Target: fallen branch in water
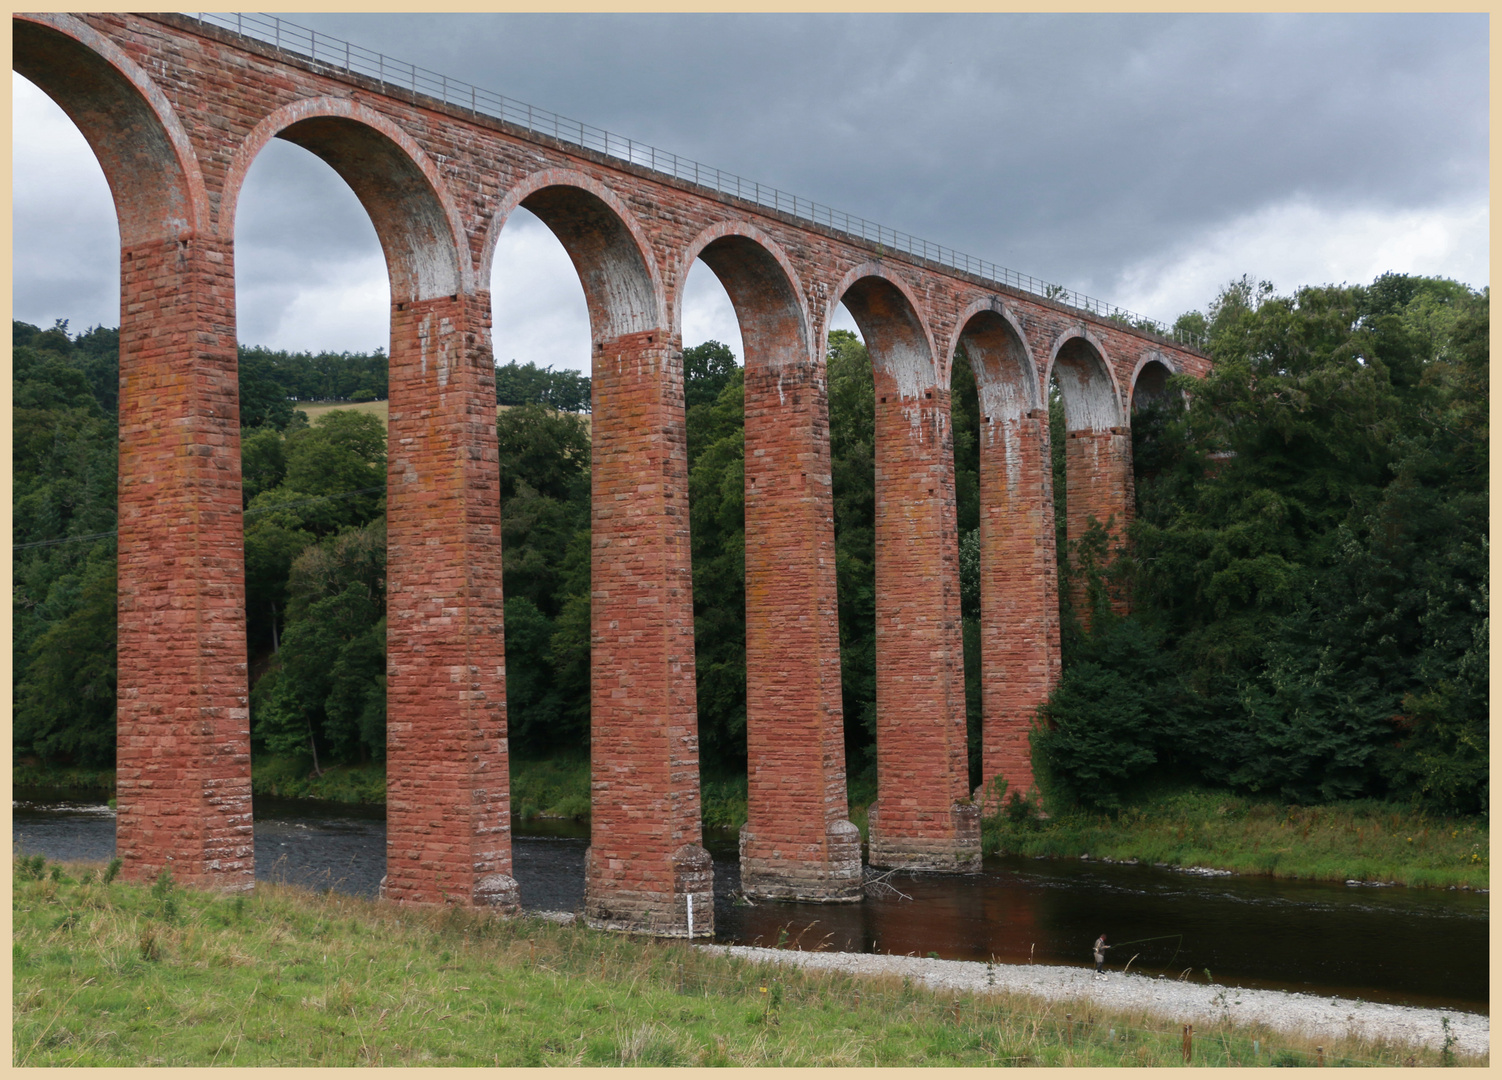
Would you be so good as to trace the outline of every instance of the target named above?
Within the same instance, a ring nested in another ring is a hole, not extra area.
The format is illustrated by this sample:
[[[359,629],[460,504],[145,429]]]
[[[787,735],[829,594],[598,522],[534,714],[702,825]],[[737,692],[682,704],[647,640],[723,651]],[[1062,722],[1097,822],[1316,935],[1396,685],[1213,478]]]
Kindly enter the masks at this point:
[[[902,892],[889,882],[892,875],[896,873],[896,869],[889,870],[883,873],[877,873],[870,867],[865,867],[863,871],[863,891],[865,895],[874,897],[889,898],[911,901],[912,897]]]

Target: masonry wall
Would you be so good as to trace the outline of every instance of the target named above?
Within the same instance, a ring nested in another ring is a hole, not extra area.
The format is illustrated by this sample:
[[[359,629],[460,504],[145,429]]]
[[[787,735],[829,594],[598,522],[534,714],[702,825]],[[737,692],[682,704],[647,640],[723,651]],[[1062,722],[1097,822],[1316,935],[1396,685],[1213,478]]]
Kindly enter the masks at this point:
[[[988,813],[998,810],[998,796],[1027,796],[1035,790],[1029,739],[1038,707],[1045,701],[1060,675],[1058,606],[1046,410],[1038,409],[1016,417],[983,417],[980,434],[982,683],[982,805]]]
[[[509,877],[499,534],[493,430],[485,415],[489,260],[503,218],[540,176],[607,194],[651,281],[623,292],[603,262],[589,295],[614,295],[647,333],[607,334],[596,341],[594,833],[587,914],[600,924],[679,933],[690,892],[707,931],[708,863],[699,841],[697,753],[678,315],[690,241],[709,232],[745,235],[775,258],[818,357],[834,305],[867,275],[900,282],[934,354],[932,384],[947,388],[950,352],[966,312],[986,303],[1017,325],[1041,380],[1049,359],[1071,335],[1096,341],[1123,405],[1136,367],[1148,358],[1200,375],[1209,361],[1170,342],[756,205],[170,15],[17,16],[74,36],[140,86],[186,160],[183,189],[203,213],[181,218],[177,234],[139,236],[128,191],[120,197],[130,236],[122,287],[120,752],[122,853],[141,875],[171,859],[188,879],[238,889],[251,881],[233,274],[234,210],[240,183],[262,141],[281,130],[348,172],[372,146],[401,177],[365,176],[361,196],[377,221],[394,275],[393,333],[391,494],[392,838],[389,896],[505,904]],[[883,656],[878,858],[900,861],[916,851],[965,852],[973,826],[952,809],[967,797],[947,394],[883,410],[884,541],[879,583]],[[766,641],[752,681],[756,804],[776,806],[796,790],[799,809],[779,822],[778,873],[822,875],[849,864],[836,747],[837,673],[831,671],[832,580],[821,476],[827,469],[827,423],[811,366],[797,405],[766,414],[782,495],[765,504],[771,515],[754,559],[791,583],[757,591],[752,612]],[[1125,430],[1070,449],[1100,475],[1070,495],[1070,507],[1130,507]],[[1057,669],[1053,631],[1014,626],[1035,651],[988,667],[986,692]],[[782,750],[781,729],[820,749],[818,769],[790,756]],[[327,139],[332,121],[382,133],[337,149]],[[997,578],[989,619],[1012,625]],[[813,599],[801,614],[778,616],[796,590]],[[758,809],[747,859],[756,863],[758,830],[772,827]],[[1051,588],[1046,557],[1034,550],[1034,564]],[[803,641],[821,658],[804,671]],[[998,538],[1007,514],[988,508]],[[431,256],[456,248],[447,269]],[[791,696],[794,670],[807,693]]]
[[[585,919],[607,929],[647,929],[657,934],[687,935],[687,898],[694,896],[696,937],[714,933],[710,862],[701,841],[686,448],[680,350],[658,330],[598,342],[593,370],[591,647],[592,653],[592,785],[591,846],[586,859]]]
[[[1105,527],[1108,548],[1106,558],[1125,541],[1126,533],[1134,514],[1135,502],[1131,458],[1131,438],[1129,429],[1117,428],[1104,432],[1068,432],[1066,444],[1066,533],[1073,560],[1076,547],[1094,521]],[[1089,626],[1090,614],[1082,575],[1076,575],[1071,582],[1071,596],[1082,625]],[[1128,607],[1128,597],[1118,589],[1109,585],[1111,609],[1124,614]]]
[[[499,486],[493,366],[481,297],[459,297],[420,302],[399,302],[393,307],[388,441],[387,704],[387,872],[381,893],[390,899],[426,903],[459,902],[513,908],[520,902],[511,862]]]
[[[126,877],[149,881],[166,868],[179,883],[242,891],[253,886],[253,869],[238,416],[233,309],[222,301],[233,292],[233,264],[224,248],[211,242],[166,240],[136,245],[122,251],[122,317],[121,338],[118,639],[117,849]]]
[[[859,900],[862,885],[859,830],[848,820],[826,379],[823,364],[805,361],[747,368],[745,385],[746,511],[748,818],[740,839],[742,890],[753,897],[827,902]]]
[[[869,860],[873,866],[978,872],[980,860],[979,816],[969,799],[952,444],[948,388],[937,387],[916,398],[904,396],[895,380],[879,369],[876,378],[876,683],[878,798],[869,818]]]

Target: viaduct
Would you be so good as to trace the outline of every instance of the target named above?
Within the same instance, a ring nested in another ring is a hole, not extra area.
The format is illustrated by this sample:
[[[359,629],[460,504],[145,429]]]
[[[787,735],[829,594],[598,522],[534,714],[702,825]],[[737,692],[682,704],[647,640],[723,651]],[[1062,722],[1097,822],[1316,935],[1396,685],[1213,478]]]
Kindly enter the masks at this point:
[[[971,262],[742,182],[622,140],[591,149],[588,136],[480,104],[480,93],[338,42],[287,47],[183,16],[23,14],[13,16],[13,67],[63,107],[97,154],[116,203],[121,244],[119,524],[118,850],[129,876],[147,879],[169,865],[178,881],[227,890],[251,888],[253,867],[234,261],[235,207],[248,169],[270,138],[288,139],[324,159],[360,198],[380,238],[390,275],[387,898],[405,902],[516,905],[510,840],[498,468],[488,280],[498,234],[518,205],[537,215],[566,247],[586,292],[592,334],[592,826],[584,917],[595,926],[684,936],[692,897],[695,935],[712,934],[711,861],[701,844],[681,334],[682,287],[696,258],[715,272],[734,304],[744,341],[749,819],[740,839],[743,883],[753,897],[853,901],[861,891],[860,836],[847,818],[825,367],[828,318],[841,301],[861,328],[876,375],[878,784],[868,843],[872,865],[963,872],[979,869],[979,811],[968,788],[949,387],[951,358],[962,345],[973,362],[981,404],[984,777],[1030,789],[1027,725],[1060,672],[1046,388],[1056,377],[1067,413],[1068,536],[1078,536],[1089,516],[1124,523],[1133,507],[1129,420],[1134,392],[1160,392],[1168,372],[1206,373],[1207,357],[1164,336],[1055,300]]]

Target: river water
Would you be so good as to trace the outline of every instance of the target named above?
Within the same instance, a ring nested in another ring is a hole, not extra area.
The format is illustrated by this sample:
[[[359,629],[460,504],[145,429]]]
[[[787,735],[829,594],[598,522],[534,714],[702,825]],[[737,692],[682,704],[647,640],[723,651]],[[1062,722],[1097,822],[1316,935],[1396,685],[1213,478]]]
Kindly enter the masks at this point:
[[[788,945],[1012,963],[1089,964],[1091,943],[1102,932],[1119,945],[1108,954],[1113,968],[1203,980],[1207,968],[1216,983],[1488,1013],[1489,895],[1457,891],[1365,887],[1242,876],[1203,877],[1150,867],[1078,861],[988,857],[981,874],[968,877],[902,874],[888,880],[901,894],[844,905],[740,903],[736,836],[710,832],[704,840],[715,861],[716,941],[734,944]],[[256,877],[374,897],[385,866],[384,809],[256,797],[255,812]],[[96,801],[18,790],[12,807],[15,849],[60,860],[106,861],[114,855],[114,812]],[[514,822],[512,855],[525,909],[574,911],[582,904],[588,826],[582,822]]]

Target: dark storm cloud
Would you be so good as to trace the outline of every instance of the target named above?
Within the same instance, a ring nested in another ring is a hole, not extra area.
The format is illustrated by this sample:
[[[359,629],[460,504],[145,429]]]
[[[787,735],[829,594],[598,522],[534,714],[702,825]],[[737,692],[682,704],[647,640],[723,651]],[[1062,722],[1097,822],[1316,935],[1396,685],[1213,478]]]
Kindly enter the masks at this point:
[[[1031,273],[1104,281],[1129,260],[1199,228],[1290,198],[1392,207],[1437,204],[1483,191],[1487,183],[1487,53],[1485,16],[1324,15],[1022,16],[1000,14],[933,16],[642,15],[300,16],[296,20],[486,87]]]
[[[1481,286],[1488,278],[1488,26],[1485,15],[944,15],[293,15],[290,21],[894,228],[1167,320],[1210,301],[1223,283],[1248,271],[1288,289],[1306,282],[1365,280],[1388,269],[1449,275]],[[241,338],[289,347],[368,348],[385,341],[385,282],[374,232],[352,195],[328,168],[292,145],[272,144],[252,168],[236,223]],[[34,124],[18,92],[14,208],[17,318],[113,322],[118,319],[118,243],[103,177],[61,115]],[[578,291],[577,279],[545,286],[520,267],[498,267],[516,296],[517,323],[497,329],[520,358],[551,362],[542,343],[558,335],[553,296]],[[551,238],[514,238],[531,269]],[[75,157],[41,161],[67,135]]]

